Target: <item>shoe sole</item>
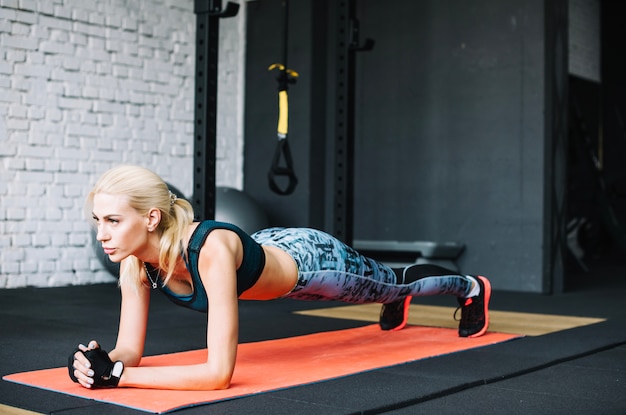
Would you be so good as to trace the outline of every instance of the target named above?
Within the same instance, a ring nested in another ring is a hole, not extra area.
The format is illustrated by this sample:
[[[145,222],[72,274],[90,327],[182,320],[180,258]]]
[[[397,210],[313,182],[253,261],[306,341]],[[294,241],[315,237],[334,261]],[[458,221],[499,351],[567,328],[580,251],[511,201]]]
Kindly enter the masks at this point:
[[[403,320],[400,325],[396,326],[388,331],[398,331],[402,329],[407,325],[409,314],[409,309],[412,298],[412,296],[408,296],[404,299],[403,310],[403,316],[404,316]]]
[[[478,337],[483,335],[487,332],[489,324],[489,305],[491,294],[491,286],[489,281],[487,278],[480,276],[476,277],[481,280],[483,285],[484,293],[484,300],[483,298],[485,320],[485,324],[482,330],[467,337],[472,338]]]

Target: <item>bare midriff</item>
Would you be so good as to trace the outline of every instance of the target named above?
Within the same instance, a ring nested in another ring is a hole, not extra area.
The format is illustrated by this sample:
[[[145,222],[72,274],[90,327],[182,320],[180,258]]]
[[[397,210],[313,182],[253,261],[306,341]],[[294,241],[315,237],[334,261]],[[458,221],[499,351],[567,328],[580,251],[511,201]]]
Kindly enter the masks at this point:
[[[262,246],[265,253],[265,266],[257,282],[249,289],[241,294],[239,298],[251,300],[265,300],[278,298],[290,292],[296,284],[298,276],[298,268],[293,258],[284,251],[279,248],[271,246]]]

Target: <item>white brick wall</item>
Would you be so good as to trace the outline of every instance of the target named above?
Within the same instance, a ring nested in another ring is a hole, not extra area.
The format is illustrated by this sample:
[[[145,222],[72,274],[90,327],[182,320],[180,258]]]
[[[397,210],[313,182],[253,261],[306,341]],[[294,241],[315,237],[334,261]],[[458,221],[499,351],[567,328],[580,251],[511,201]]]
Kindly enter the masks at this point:
[[[82,216],[84,198],[99,175],[118,163],[137,163],[153,169],[188,196],[192,190],[193,83],[195,52],[195,19],[192,0],[137,0],[126,2],[113,0],[0,0],[0,288],[78,284],[113,281],[93,254],[90,229]],[[221,20],[217,181],[219,185],[242,188],[243,121],[243,78],[245,2],[241,2],[242,9],[237,17]]]

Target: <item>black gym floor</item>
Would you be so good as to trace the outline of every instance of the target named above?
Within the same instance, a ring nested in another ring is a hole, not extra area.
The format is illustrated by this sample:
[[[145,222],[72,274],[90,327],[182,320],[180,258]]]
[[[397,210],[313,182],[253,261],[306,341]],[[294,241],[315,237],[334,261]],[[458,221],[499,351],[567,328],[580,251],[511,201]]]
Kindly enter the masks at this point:
[[[476,413],[483,414],[626,414],[626,266],[603,266],[581,279],[584,283],[564,294],[548,295],[494,292],[491,308],[495,310],[607,318],[604,322],[539,336],[526,337],[512,341],[310,385],[181,410],[175,413],[194,414],[368,414],[383,413],[396,415],[421,413],[452,414]],[[97,339],[107,349],[114,345],[117,327],[119,295],[115,284],[57,288],[29,288],[0,290],[0,376],[17,372],[63,366],[69,353],[77,343]],[[240,342],[248,342],[358,326],[372,323],[297,315],[293,311],[320,307],[320,303],[281,300],[266,302],[241,302]],[[158,293],[152,303],[146,354],[157,354],[205,347],[205,315],[174,306]],[[0,413],[25,414],[32,412],[46,414],[139,414],[143,412],[0,381]],[[454,305],[449,297],[414,299],[421,304]]]

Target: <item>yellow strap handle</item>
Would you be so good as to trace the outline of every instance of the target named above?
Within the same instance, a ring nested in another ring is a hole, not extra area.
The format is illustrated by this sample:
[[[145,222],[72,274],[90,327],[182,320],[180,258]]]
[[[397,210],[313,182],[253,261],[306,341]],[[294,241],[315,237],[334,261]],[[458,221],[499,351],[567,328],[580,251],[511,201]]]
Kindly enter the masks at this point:
[[[283,89],[279,90],[279,114],[277,130],[277,134],[279,139],[285,139],[288,133],[288,94],[286,88],[286,81]],[[284,72],[287,76],[294,78],[298,78],[298,73],[290,69],[286,69],[284,65],[278,63],[274,63],[268,67],[268,70],[272,70],[277,69]]]
[[[288,96],[287,91],[279,91],[279,114],[277,131],[279,139],[283,139],[287,136],[288,130]]]

